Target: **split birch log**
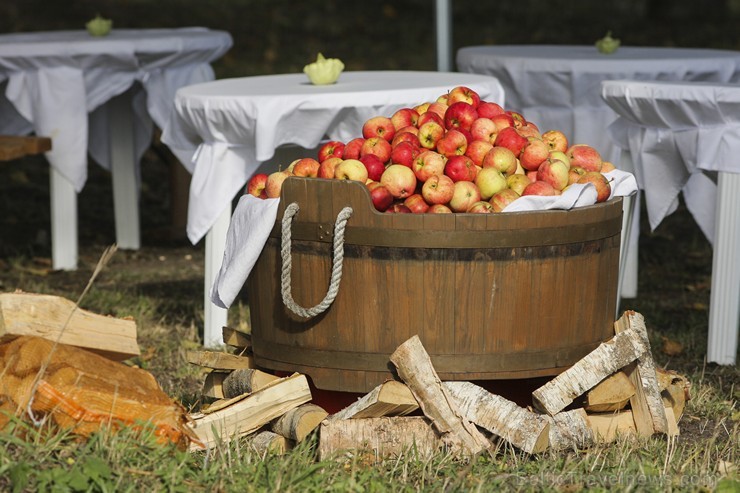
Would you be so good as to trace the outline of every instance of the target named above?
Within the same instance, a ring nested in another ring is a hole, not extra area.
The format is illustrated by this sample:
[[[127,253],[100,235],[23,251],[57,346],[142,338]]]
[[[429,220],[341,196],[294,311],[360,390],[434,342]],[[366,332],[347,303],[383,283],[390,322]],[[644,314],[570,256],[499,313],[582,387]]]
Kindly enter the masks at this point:
[[[656,368],[659,386],[664,406],[672,408],[677,422],[682,417],[686,401],[690,400],[690,390],[691,384],[685,377],[673,371]]]
[[[614,324],[616,335],[615,337],[632,331],[638,335],[646,348],[645,352],[639,356],[636,363],[624,369],[635,387],[636,392],[630,399],[630,404],[638,433],[643,436],[649,436],[655,433],[668,433],[669,427],[660,391],[658,386],[656,370],[653,360],[644,319],[642,315],[633,311],[627,311]]]
[[[272,422],[271,429],[272,431],[297,443],[302,442],[309,434],[315,430],[328,415],[324,409],[317,405],[308,403],[310,404],[304,404],[289,411]]]
[[[587,418],[587,413],[582,408],[579,408],[568,411],[561,412],[553,416],[545,415],[550,424],[549,439],[551,449],[556,450],[562,450],[570,448],[575,449],[583,449],[593,445],[594,441],[593,433]]]
[[[219,443],[227,442],[234,438],[254,432],[262,426],[292,409],[306,403],[311,400],[311,392],[305,375],[295,374],[276,381],[261,390],[234,400],[230,405],[209,414],[202,414],[191,417],[193,421],[192,428],[204,447],[211,447]],[[202,448],[196,444],[190,448]]]
[[[379,459],[399,456],[414,453],[419,457],[427,458],[444,449],[444,444],[435,431],[432,425],[426,418],[419,416],[413,417],[387,417],[322,421],[319,434],[318,459],[323,460],[342,452],[350,452],[354,453],[371,452]]]
[[[586,398],[586,402],[584,406],[587,412],[613,412],[621,410],[628,404],[630,399],[635,393],[635,387],[627,375],[623,371],[618,371],[605,379],[588,392]]]
[[[413,394],[407,386],[400,382],[393,380],[389,380],[376,387],[370,392],[349,406],[330,416],[328,420],[343,419],[351,419],[390,416],[402,416],[417,410],[419,406]]]
[[[197,366],[218,370],[233,370],[250,368],[254,368],[254,364],[251,358],[243,356],[239,356],[223,352],[215,351],[186,351],[186,361]]]
[[[254,369],[245,368],[232,371],[224,380],[222,385],[224,398],[232,398],[247,393],[251,393],[256,391],[274,381],[279,380],[279,377]]]
[[[5,342],[19,336],[36,336],[53,341],[57,340],[61,343],[93,351],[115,361],[120,361],[139,355],[140,351],[137,341],[137,328],[134,320],[101,315],[76,307],[75,303],[59,296],[16,292],[0,294],[0,342]]]
[[[256,433],[250,438],[249,443],[254,450],[260,455],[271,454],[281,455],[283,454],[292,448],[292,444],[288,439],[281,435],[268,430],[263,430],[263,431]]]
[[[444,382],[444,386],[455,400],[465,418],[524,451],[531,454],[543,452],[549,446],[549,422],[544,416],[532,412],[519,406],[515,403],[492,393],[470,382]]]
[[[232,347],[239,348],[246,348],[251,347],[251,335],[229,327],[225,326],[222,329],[222,335],[224,344]]]
[[[223,387],[223,383],[229,374],[229,372],[217,371],[211,371],[205,376],[202,392],[203,396],[216,399],[224,399]]]
[[[606,377],[634,361],[648,350],[644,340],[636,330],[627,330],[616,335],[609,341],[601,344],[595,349],[568,369],[532,393],[534,406],[551,415],[555,415],[573,402],[573,400],[592,388]]]
[[[607,443],[614,441],[620,436],[637,436],[636,422],[632,410],[625,410],[614,413],[603,413],[589,414],[587,418],[596,442]],[[679,434],[672,408],[668,407],[663,409],[668,418],[669,428],[667,434],[669,436],[675,436]]]
[[[482,433],[469,421],[465,418],[443,385],[431,362],[430,358],[417,335],[413,336],[398,347],[390,357],[391,362],[396,366],[398,374],[414,395],[420,407],[424,413],[432,422],[444,442],[453,452],[474,455],[489,447],[490,443]]]

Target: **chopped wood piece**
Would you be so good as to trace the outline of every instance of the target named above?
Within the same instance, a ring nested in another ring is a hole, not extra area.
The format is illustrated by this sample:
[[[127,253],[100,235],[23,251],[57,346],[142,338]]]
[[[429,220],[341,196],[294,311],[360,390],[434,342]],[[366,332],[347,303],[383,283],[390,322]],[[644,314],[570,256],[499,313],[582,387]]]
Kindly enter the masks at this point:
[[[510,443],[516,447],[530,454],[542,452],[547,449],[549,442],[549,422],[543,415],[539,415],[520,407],[515,403],[492,393],[470,382],[445,382],[443,385],[456,401],[465,418]]]
[[[551,415],[555,415],[573,402],[573,400],[592,388],[602,380],[616,371],[632,362],[647,351],[649,347],[638,332],[634,330],[627,330],[616,335],[609,341],[601,344],[595,349],[568,369],[532,393],[534,406]]]
[[[272,431],[281,435],[297,443],[301,442],[314,430],[315,430],[328,414],[324,409],[317,405],[313,404],[304,404],[289,411],[274,421],[271,426]]]
[[[615,332],[619,335],[633,331],[640,337],[646,350],[633,365],[628,366],[625,371],[635,387],[636,392],[630,399],[630,404],[638,433],[643,436],[649,436],[655,433],[668,433],[668,423],[665,413],[665,409],[658,384],[656,370],[653,360],[644,319],[642,315],[633,311],[626,311],[620,319],[615,322]]]
[[[444,449],[444,444],[435,431],[432,425],[425,417],[388,417],[336,420],[330,421],[325,419],[321,424],[319,434],[318,459],[323,460],[342,452],[358,453],[371,452],[376,459],[395,457],[405,454],[415,453],[418,457],[427,458]]]
[[[203,396],[211,398],[220,399],[224,399],[223,388],[223,381],[229,374],[229,372],[217,371],[211,371],[206,375],[202,391]]]
[[[329,417],[330,420],[339,419],[351,419],[390,416],[402,416],[410,413],[418,409],[418,404],[412,393],[407,386],[400,382],[393,380],[389,380],[376,387],[354,403]]]
[[[186,361],[195,365],[216,370],[232,370],[253,368],[253,362],[250,357],[239,356],[223,352],[213,351],[186,351]]]
[[[413,393],[423,412],[430,419],[443,440],[453,452],[461,452],[465,454],[473,455],[489,447],[490,443],[480,431],[469,421],[465,418],[443,385],[431,362],[430,358],[417,335],[413,336],[398,347],[390,357],[391,362],[396,366],[399,375]]]
[[[594,437],[588,421],[586,412],[582,408],[579,408],[568,411],[561,412],[553,416],[546,416],[550,424],[549,438],[551,450],[562,450],[570,448],[577,450],[589,447],[594,443]]]
[[[663,402],[665,407],[671,407],[677,422],[681,420],[685,406],[686,401],[690,400],[690,392],[691,384],[685,377],[673,371],[656,368],[658,379],[658,384],[660,389]]]
[[[292,409],[311,400],[311,393],[305,375],[295,374],[276,381],[261,390],[237,399],[229,406],[212,413],[192,416],[193,422],[192,427],[199,440],[203,443],[203,447],[194,444],[191,448],[211,447],[219,443],[227,442],[237,437],[254,432],[262,426]]]
[[[76,307],[75,303],[59,296],[16,292],[0,294],[0,342],[5,342],[19,336],[38,336],[55,342],[62,332],[59,342],[95,352],[115,361],[121,361],[139,355],[140,351],[137,341],[137,332],[136,323],[131,319],[124,319],[101,315]]]
[[[224,344],[232,347],[239,348],[244,348],[251,347],[251,335],[229,327],[225,326],[222,329],[222,335]]]
[[[627,375],[623,371],[618,371],[605,379],[587,393],[586,400],[584,407],[588,412],[612,412],[621,410],[628,404],[630,399],[635,393],[635,387]]]
[[[632,410],[623,410],[623,411],[612,413],[602,413],[588,414],[587,419],[594,436],[596,442],[607,443],[614,441],[620,436],[637,436],[636,422],[634,418],[634,414]],[[678,435],[679,431],[672,410],[669,406],[665,411],[667,419],[668,429],[668,435],[673,436]]]
[[[274,381],[279,379],[279,377],[254,369],[238,369],[233,371],[227,376],[223,382],[223,398],[229,398],[236,397],[242,394],[254,392]]]
[[[268,430],[264,430],[254,434],[249,440],[249,444],[253,447],[255,451],[261,455],[270,454],[282,455],[283,454],[292,448],[292,443],[286,438],[278,434]]]

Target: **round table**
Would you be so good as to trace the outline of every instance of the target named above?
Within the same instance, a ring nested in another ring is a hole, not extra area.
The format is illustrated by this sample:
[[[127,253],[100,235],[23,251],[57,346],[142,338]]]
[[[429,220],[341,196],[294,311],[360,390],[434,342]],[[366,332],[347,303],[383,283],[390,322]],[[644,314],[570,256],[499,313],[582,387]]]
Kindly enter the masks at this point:
[[[601,83],[606,80],[623,79],[644,80],[729,82],[740,80],[740,52],[722,50],[623,46],[611,54],[602,54],[593,46],[549,45],[503,45],[499,46],[474,46],[461,48],[456,55],[457,68],[462,72],[492,75],[499,79],[506,93],[508,109],[517,110],[543,130],[556,129],[563,131],[572,143],[585,143],[593,146],[608,160],[619,164],[619,149],[613,143],[606,129],[618,116],[601,98]]]
[[[603,100],[620,116],[610,127],[610,133],[617,145],[628,151],[632,159],[638,183],[645,196],[651,228],[657,227],[665,216],[676,209],[679,193],[683,193],[687,207],[713,246],[713,260],[709,320],[707,361],[733,365],[736,361],[740,318],[740,186],[740,87],[732,85],[701,83],[626,81],[603,82]]]
[[[138,248],[140,244],[138,220],[138,161],[151,141],[153,123],[163,128],[172,114],[175,91],[185,85],[213,80],[214,74],[209,63],[224,54],[233,44],[229,33],[201,28],[173,29],[113,29],[106,37],[93,37],[83,30],[0,34],[0,133],[22,135],[32,132],[52,138],[52,150],[45,154],[52,168],[52,253],[54,269],[75,269],[77,261],[76,193],[83,189],[87,176],[88,151],[95,161],[113,172],[117,242],[122,248]],[[189,163],[192,154],[173,149],[178,158]]]
[[[226,310],[212,306],[208,293],[222,260],[231,212],[231,201],[243,188],[249,178],[262,163],[272,158],[277,148],[286,144],[294,144],[306,149],[313,149],[324,139],[347,141],[361,135],[362,123],[373,116],[389,116],[398,109],[436,100],[439,96],[460,85],[473,89],[484,99],[504,105],[504,91],[496,78],[482,75],[443,72],[389,71],[359,71],[342,73],[337,83],[324,86],[313,86],[304,74],[286,74],[226,79],[185,87],[177,92],[175,100],[177,115],[164,130],[162,140],[171,147],[196,151],[191,167],[193,173],[190,190],[187,233],[194,244],[206,234],[206,345],[221,345],[220,334],[216,333],[226,321]]]

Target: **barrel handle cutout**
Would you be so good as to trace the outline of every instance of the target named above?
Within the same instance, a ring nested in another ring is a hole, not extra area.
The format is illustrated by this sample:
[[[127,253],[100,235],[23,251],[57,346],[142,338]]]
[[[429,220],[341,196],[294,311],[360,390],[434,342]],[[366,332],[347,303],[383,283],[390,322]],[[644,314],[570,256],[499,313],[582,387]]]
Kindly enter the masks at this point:
[[[352,207],[345,207],[339,213],[336,220],[334,230],[332,271],[328,290],[323,300],[313,307],[307,309],[297,304],[292,297],[291,286],[292,259],[291,252],[291,233],[292,219],[299,211],[299,205],[294,202],[286,207],[282,220],[281,253],[282,261],[281,284],[281,292],[284,305],[294,314],[304,318],[312,318],[326,311],[337,296],[342,275],[342,269],[344,254],[344,235],[347,221],[353,212]]]

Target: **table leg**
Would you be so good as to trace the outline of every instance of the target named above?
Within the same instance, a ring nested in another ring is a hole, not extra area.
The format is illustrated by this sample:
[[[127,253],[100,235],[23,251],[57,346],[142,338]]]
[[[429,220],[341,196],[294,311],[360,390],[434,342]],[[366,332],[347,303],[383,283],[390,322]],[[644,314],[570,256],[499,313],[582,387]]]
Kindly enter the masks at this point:
[[[50,185],[52,266],[56,270],[76,270],[78,259],[78,226],[77,203],[77,194],[72,183],[68,180],[53,167],[50,167]]]
[[[635,195],[625,198],[623,205],[622,239],[621,243],[618,294],[618,298],[637,298],[638,280],[638,259],[640,224],[640,211],[641,193],[638,189]],[[622,151],[619,169],[634,173],[634,166],[629,152]]]
[[[223,345],[222,327],[227,325],[228,313],[227,309],[218,307],[211,302],[209,294],[214,281],[222,265],[226,242],[231,216],[231,208],[227,207],[225,211],[220,215],[216,222],[206,235],[205,252],[204,309],[204,347],[215,347]]]
[[[740,174],[726,173],[720,172],[718,178],[717,203],[712,273],[709,315],[709,325],[707,361],[725,365],[735,365],[740,323],[740,252],[740,188]]]
[[[111,151],[111,168],[113,189],[114,211],[117,244],[119,248],[138,250],[141,245],[140,235],[139,196],[137,177],[134,135],[134,116],[132,106],[132,94],[130,90],[110,100],[112,118],[109,124]]]

